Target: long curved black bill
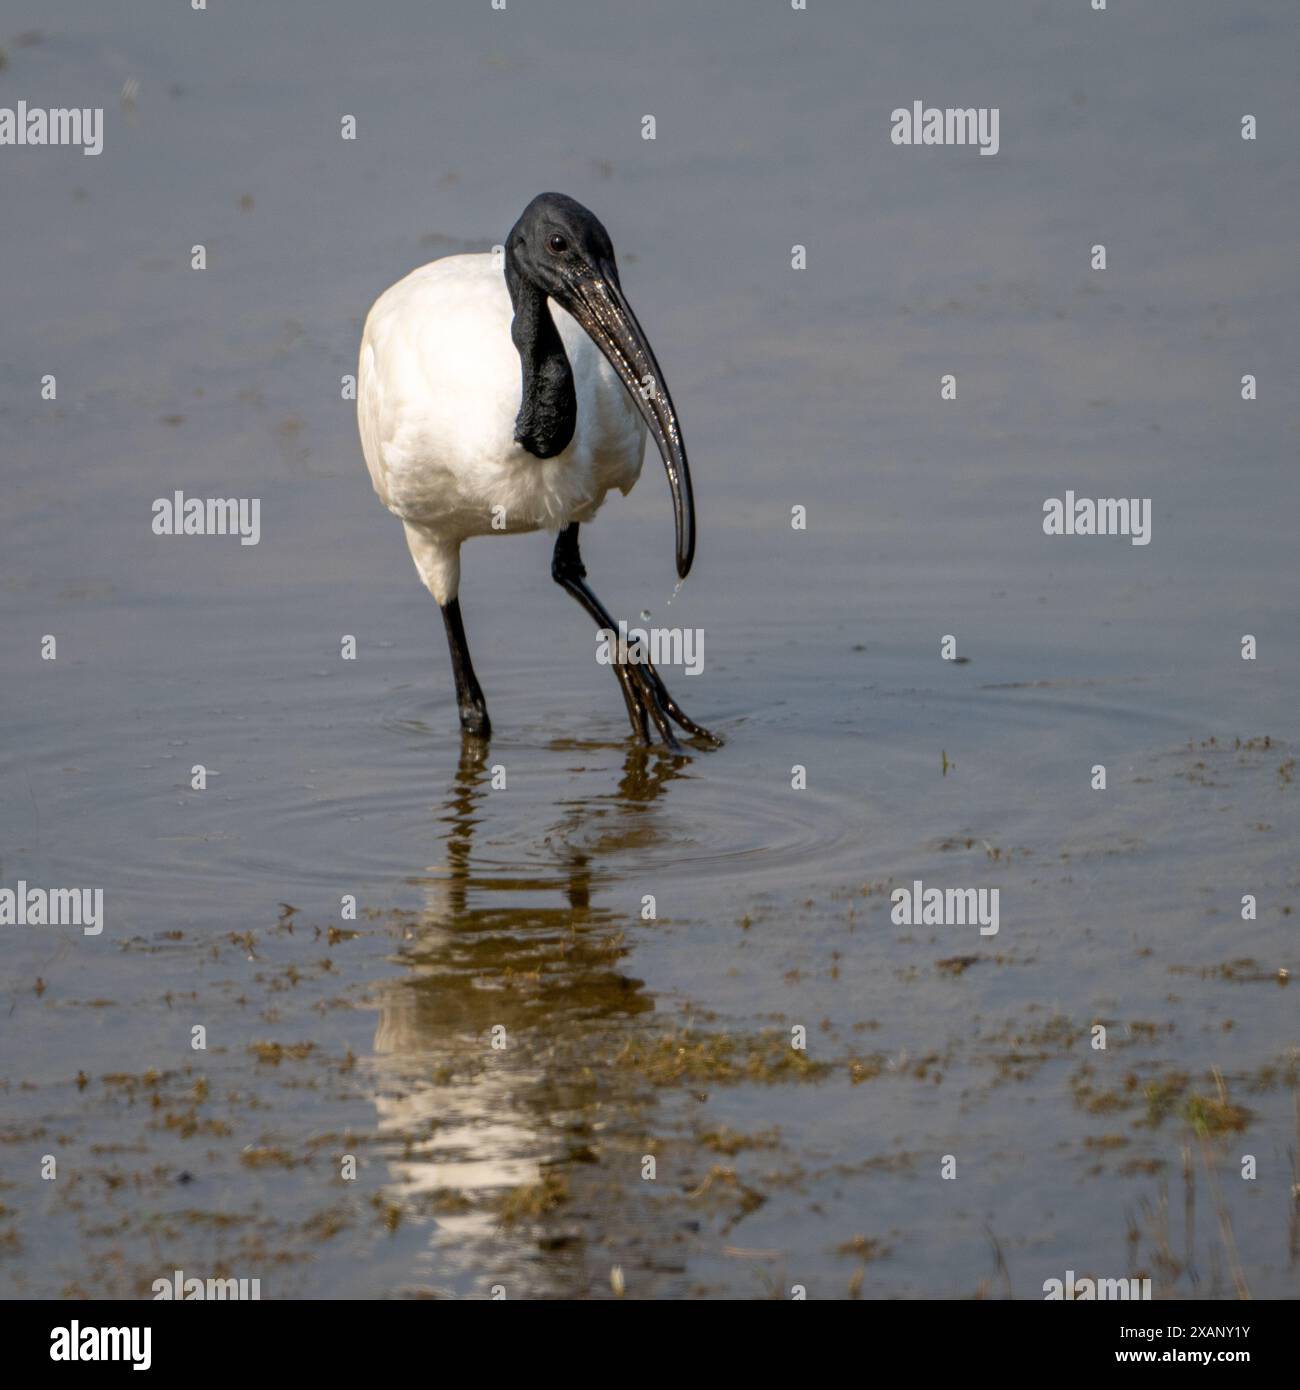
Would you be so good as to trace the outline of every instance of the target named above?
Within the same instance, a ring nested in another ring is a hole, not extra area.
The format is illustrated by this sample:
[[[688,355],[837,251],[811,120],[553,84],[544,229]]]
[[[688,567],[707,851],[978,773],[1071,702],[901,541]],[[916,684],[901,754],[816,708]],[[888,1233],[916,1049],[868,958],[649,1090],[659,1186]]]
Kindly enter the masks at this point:
[[[596,276],[585,276],[572,286],[572,302],[565,305],[600,349],[624,383],[656,443],[665,468],[673,500],[676,535],[676,565],[679,578],[685,578],[691,568],[695,547],[695,516],[689,468],[674,406],[649,342],[618,284],[616,272],[608,269]]]

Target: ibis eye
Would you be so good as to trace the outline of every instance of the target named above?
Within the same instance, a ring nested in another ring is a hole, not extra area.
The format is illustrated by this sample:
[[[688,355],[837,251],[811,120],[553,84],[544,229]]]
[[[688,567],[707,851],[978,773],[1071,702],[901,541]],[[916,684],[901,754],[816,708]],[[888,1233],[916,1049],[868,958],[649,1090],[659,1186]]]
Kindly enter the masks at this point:
[[[551,251],[556,254],[561,254],[568,248],[568,244],[565,238],[561,235],[557,233],[551,235],[548,239],[548,246]]]

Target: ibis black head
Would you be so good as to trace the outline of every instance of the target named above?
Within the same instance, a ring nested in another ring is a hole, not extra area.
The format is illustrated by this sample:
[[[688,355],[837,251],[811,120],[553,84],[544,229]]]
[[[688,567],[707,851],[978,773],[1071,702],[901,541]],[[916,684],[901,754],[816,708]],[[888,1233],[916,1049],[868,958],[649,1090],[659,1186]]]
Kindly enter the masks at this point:
[[[674,406],[649,343],[621,289],[613,246],[607,231],[593,213],[572,198],[558,193],[544,193],[530,201],[506,241],[505,274],[519,320],[522,286],[528,285],[561,305],[583,327],[618,374],[654,438],[665,467],[673,499],[676,529],[676,562],[679,578],[687,576],[694,556],[694,507],[688,464]]]

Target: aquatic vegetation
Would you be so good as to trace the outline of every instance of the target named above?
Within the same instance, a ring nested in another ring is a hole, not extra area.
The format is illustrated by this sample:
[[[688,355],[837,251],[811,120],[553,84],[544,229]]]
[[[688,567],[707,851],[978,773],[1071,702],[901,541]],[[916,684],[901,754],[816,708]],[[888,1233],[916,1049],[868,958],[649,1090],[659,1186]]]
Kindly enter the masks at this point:
[[[1194,1095],[1186,1100],[1183,1113],[1187,1121],[1198,1135],[1216,1136],[1232,1132],[1244,1131],[1250,1119],[1250,1111],[1243,1107],[1232,1103],[1225,1098]]]
[[[802,1050],[792,1047],[789,1034],[771,1033],[746,1036],[724,1033],[698,1033],[690,1029],[658,1036],[630,1036],[611,1060],[614,1066],[630,1070],[657,1085],[710,1082],[718,1085],[748,1081],[771,1083],[790,1080],[816,1080],[828,1076],[833,1070],[829,1062],[812,1059]]]
[[[258,1042],[250,1045],[250,1049],[261,1063],[278,1066],[284,1059],[303,1060],[312,1055],[316,1044],[309,1042],[285,1045],[278,1042]]]
[[[523,1221],[534,1221],[556,1210],[569,1199],[569,1186],[564,1174],[549,1172],[536,1182],[522,1185],[505,1193],[497,1199],[496,1208],[500,1220],[507,1225]]]

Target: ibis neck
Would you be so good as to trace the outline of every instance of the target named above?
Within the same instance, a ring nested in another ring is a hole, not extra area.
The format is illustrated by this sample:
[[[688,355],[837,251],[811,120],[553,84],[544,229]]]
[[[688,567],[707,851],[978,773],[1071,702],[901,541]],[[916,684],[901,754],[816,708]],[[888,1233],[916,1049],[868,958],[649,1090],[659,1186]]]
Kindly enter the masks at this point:
[[[515,427],[515,440],[537,458],[550,458],[562,452],[572,439],[576,425],[576,399],[573,374],[544,292],[522,280],[510,277],[509,287],[515,311],[510,333],[521,362],[521,401]]]

